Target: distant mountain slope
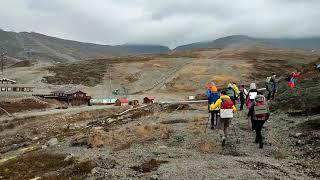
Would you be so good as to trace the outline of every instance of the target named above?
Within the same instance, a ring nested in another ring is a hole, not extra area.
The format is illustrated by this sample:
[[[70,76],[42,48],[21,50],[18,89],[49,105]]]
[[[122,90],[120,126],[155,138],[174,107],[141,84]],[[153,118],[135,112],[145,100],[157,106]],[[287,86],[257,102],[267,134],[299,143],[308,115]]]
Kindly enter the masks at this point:
[[[117,55],[140,54],[158,53],[162,53],[170,51],[168,47],[157,45],[119,45],[115,46],[105,45],[101,45],[90,43],[86,43],[68,40],[61,39],[44,35],[38,33],[30,32],[32,33],[24,32],[19,33],[13,32],[9,32],[0,30],[0,48],[4,48],[7,53],[9,57],[11,57],[24,60],[29,59],[42,62],[66,62],[75,61],[88,58],[98,58]]]
[[[236,48],[243,47],[260,46],[264,46],[276,48],[286,48],[309,49],[319,49],[320,47],[320,38],[308,38],[286,39],[275,39],[257,38],[253,38],[248,36],[238,35],[232,35],[234,36],[229,36],[217,39],[213,41],[208,41],[195,43],[181,46],[180,46],[174,49],[177,50],[187,50],[191,49],[214,48]]]

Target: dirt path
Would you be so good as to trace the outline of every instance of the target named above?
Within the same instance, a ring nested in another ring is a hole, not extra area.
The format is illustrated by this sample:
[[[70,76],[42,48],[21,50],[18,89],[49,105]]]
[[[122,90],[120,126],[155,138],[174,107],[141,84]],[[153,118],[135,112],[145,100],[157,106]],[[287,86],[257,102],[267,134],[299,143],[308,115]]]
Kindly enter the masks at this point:
[[[99,165],[95,172],[89,176],[96,178],[110,178],[125,179],[129,177],[136,179],[147,179],[152,176],[156,176],[160,179],[312,179],[311,177],[299,172],[288,164],[285,158],[280,156],[283,152],[281,144],[266,144],[264,149],[259,149],[257,144],[254,143],[255,133],[247,129],[247,120],[244,112],[237,112],[235,117],[229,130],[229,136],[226,147],[222,147],[220,133],[216,130],[211,130],[207,127],[208,123],[208,118],[205,106],[192,105],[190,109],[178,109],[168,112],[162,111],[149,114],[144,114],[133,121],[124,119],[126,122],[107,127],[108,131],[106,137],[107,145],[100,150],[72,147],[66,144],[54,149],[53,152],[60,152],[71,153],[84,159],[102,158],[116,162],[116,166],[110,169],[103,165]],[[130,167],[149,166],[153,165],[149,164],[152,159],[162,162],[166,162],[147,171],[142,170],[138,172]]]

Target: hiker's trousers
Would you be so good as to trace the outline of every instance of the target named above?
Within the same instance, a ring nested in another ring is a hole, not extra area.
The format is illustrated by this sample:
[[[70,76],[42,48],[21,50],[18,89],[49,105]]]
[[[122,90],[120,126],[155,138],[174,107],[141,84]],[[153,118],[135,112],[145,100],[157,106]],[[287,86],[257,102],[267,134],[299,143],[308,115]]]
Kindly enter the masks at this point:
[[[218,119],[219,117],[219,112],[220,114],[219,110],[214,110],[212,111],[211,112],[211,127],[217,126]]]
[[[253,125],[252,123],[253,128],[256,132],[256,139],[255,141],[259,143],[263,143],[262,129],[264,124],[267,121],[263,120],[253,120]]]

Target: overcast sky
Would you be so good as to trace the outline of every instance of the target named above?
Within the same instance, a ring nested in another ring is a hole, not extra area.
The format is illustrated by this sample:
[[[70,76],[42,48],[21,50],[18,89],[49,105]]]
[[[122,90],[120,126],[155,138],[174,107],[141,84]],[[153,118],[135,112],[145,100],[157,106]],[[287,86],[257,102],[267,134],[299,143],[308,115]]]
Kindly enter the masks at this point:
[[[224,36],[238,34],[259,37],[277,38],[282,37],[309,37],[320,36],[320,0],[1,0],[0,13],[0,28],[13,31],[33,31],[62,38],[88,42],[114,45],[127,43],[144,44],[159,44],[173,47],[184,44],[215,39]]]

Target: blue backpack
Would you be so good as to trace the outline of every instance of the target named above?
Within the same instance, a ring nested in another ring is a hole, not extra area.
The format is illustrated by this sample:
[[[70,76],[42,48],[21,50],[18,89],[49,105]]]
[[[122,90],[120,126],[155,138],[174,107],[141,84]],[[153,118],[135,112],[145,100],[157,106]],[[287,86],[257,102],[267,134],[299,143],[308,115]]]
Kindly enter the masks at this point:
[[[208,103],[211,104],[215,103],[220,97],[219,93],[217,92],[210,92],[208,98]]]

